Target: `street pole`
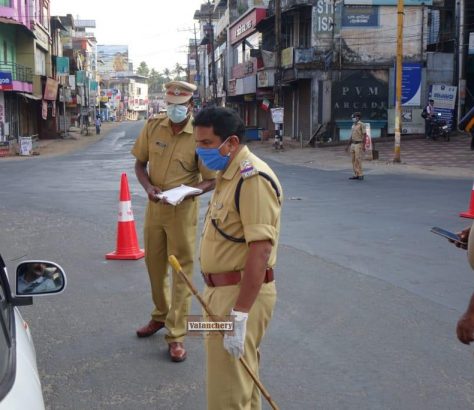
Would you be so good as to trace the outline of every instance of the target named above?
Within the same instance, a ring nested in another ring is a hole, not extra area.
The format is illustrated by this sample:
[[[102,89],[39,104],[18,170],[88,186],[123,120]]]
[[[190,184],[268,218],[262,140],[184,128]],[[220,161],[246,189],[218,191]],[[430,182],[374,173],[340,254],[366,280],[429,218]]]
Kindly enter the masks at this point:
[[[281,55],[281,0],[275,0],[275,41],[276,61],[274,85],[274,104],[275,108],[280,108],[282,98],[281,94],[282,78]],[[283,124],[277,123],[279,124],[275,124],[275,149],[283,149]]]
[[[404,7],[404,0],[398,0],[397,15],[398,13],[397,24],[397,44],[396,67],[396,94],[395,117],[395,138],[394,157],[393,162],[397,163],[401,163],[401,108],[402,86],[402,75],[403,53],[403,29]]]
[[[211,5],[210,0],[208,0],[209,20],[208,19],[209,31],[209,36],[211,56],[211,66],[210,81],[212,81],[212,103],[217,105],[217,82],[215,62],[214,36],[214,29],[212,23],[212,18]]]
[[[464,67],[465,39],[465,0],[460,0],[457,2],[458,10],[457,15],[459,16],[457,20],[458,22],[457,30],[458,42],[458,50],[455,49],[455,56],[458,51],[458,62],[457,66],[458,70],[457,87],[457,124],[459,124],[463,114],[462,108],[464,104],[463,100],[465,91]]]
[[[281,78],[281,0],[275,0],[275,44],[276,58],[275,62],[276,66],[275,75],[276,73],[274,84],[274,103],[275,107],[279,107],[281,100],[280,90]]]

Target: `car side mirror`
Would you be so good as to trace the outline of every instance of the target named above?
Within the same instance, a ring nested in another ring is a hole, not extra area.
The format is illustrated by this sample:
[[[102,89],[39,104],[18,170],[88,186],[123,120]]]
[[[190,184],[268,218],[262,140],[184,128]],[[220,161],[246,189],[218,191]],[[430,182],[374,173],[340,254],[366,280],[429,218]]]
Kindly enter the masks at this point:
[[[16,294],[18,297],[39,295],[54,294],[60,293],[66,288],[66,276],[64,271],[60,266],[53,262],[38,260],[33,260],[31,261],[26,261],[19,264],[16,271]]]

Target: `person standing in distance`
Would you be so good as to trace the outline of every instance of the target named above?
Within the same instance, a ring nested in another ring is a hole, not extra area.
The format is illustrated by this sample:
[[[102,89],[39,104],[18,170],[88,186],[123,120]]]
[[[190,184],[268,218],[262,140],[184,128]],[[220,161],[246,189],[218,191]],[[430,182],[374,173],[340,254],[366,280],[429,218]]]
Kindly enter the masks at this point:
[[[434,101],[433,99],[430,99],[426,107],[425,108],[426,115],[425,122],[425,136],[428,140],[429,139],[433,138],[432,132],[433,128],[433,122],[435,114]]]
[[[276,300],[276,292],[273,269],[276,261],[280,224],[282,189],[277,177],[267,164],[250,152],[247,146],[242,145],[246,127],[235,111],[225,108],[210,107],[199,112],[194,121],[197,153],[207,167],[217,171],[216,188],[212,196],[205,221],[201,239],[200,254],[201,268],[206,285],[202,296],[213,314],[219,317],[234,316],[234,335],[213,334],[205,338],[207,361],[207,401],[209,410],[236,409],[261,409],[261,399],[259,390],[237,359],[242,356],[258,378],[260,353],[259,347],[271,318]]]
[[[144,224],[145,260],[149,275],[154,306],[150,321],[136,332],[138,337],[149,337],[165,326],[168,331],[166,339],[171,360],[177,363],[186,359],[186,352],[183,342],[186,331],[186,320],[191,300],[191,294],[185,283],[173,277],[170,293],[168,273],[168,256],[172,254],[178,258],[182,265],[184,273],[190,278],[192,276],[199,205],[196,196],[188,197],[176,206],[169,205],[165,199],[159,200],[156,195],[163,191],[177,187],[183,184],[199,188],[206,192],[213,189],[215,184],[215,173],[204,166],[195,153],[196,145],[193,133],[192,120],[192,98],[196,85],[181,81],[173,81],[165,84],[166,91],[167,113],[148,120],[136,141],[132,151],[136,159],[135,166],[136,176],[148,195],[148,203]]]
[[[348,179],[355,180],[363,180],[364,178],[362,166],[364,151],[365,153],[365,144],[367,136],[366,131],[366,127],[364,123],[360,121],[361,117],[361,112],[355,112],[352,116],[353,125],[352,126],[351,133],[346,150],[350,149],[352,159],[352,163],[354,175]]]

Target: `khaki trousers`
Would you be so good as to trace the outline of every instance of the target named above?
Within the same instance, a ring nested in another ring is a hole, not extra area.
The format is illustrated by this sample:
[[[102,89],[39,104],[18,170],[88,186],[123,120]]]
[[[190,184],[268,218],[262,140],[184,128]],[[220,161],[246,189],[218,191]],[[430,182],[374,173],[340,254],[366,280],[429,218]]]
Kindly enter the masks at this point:
[[[350,148],[351,152],[353,169],[355,177],[356,176],[363,176],[362,162],[363,158],[363,143],[360,143],[356,144],[352,143]]]
[[[198,205],[198,199],[188,199],[175,206],[149,202],[146,212],[144,228],[145,250],[145,258],[150,280],[154,309],[151,314],[153,320],[164,322],[169,334],[165,336],[168,343],[176,341],[182,342],[186,333],[186,321],[191,301],[191,294],[186,285],[173,271],[170,291],[168,268],[168,256],[172,254],[176,256],[180,263],[185,274],[191,279],[193,271],[193,266],[197,225]]]
[[[223,336],[217,332],[211,334],[205,338],[205,344],[207,360],[207,396],[208,410],[261,410],[261,398],[260,391],[239,361],[229,354],[223,347]],[[259,294],[249,313],[245,343],[244,359],[259,378],[259,362],[260,358],[259,347],[271,318],[276,300],[276,294],[275,281],[267,284],[263,284]],[[219,316],[225,316],[229,314],[235,303],[240,289],[240,285],[217,287],[206,287],[203,296],[212,313]]]

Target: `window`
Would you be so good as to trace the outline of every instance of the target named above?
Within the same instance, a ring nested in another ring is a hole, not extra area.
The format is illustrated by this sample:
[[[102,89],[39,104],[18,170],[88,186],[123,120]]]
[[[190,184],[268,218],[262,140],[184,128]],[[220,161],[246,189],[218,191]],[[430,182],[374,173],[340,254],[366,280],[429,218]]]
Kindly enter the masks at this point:
[[[36,48],[35,53],[35,74],[38,75],[46,75],[46,55],[43,51],[38,48]]]
[[[3,44],[3,59],[4,63],[7,63],[8,61],[8,50],[7,43],[4,39]]]
[[[11,7],[11,0],[0,0],[0,6],[5,7]]]

